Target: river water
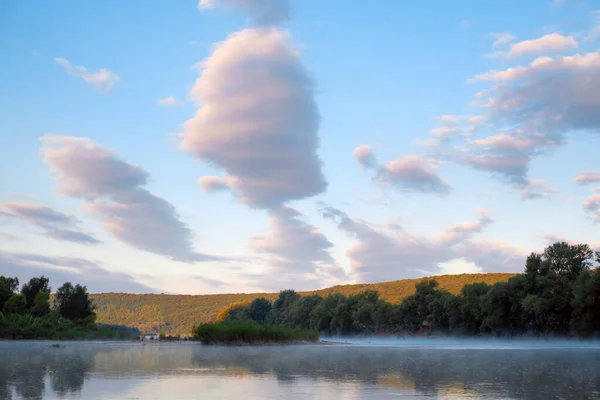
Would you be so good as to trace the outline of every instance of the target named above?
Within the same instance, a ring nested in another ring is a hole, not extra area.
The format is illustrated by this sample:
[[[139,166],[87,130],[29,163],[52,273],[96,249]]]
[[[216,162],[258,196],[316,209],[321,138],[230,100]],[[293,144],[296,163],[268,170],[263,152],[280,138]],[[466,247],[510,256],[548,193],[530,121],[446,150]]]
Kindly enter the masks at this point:
[[[60,348],[52,347],[53,342],[0,342],[0,399],[130,399],[166,399],[170,400],[197,399],[287,399],[489,399],[600,399],[600,343],[533,341],[428,340],[364,340],[332,345],[317,345],[214,347],[194,343],[62,342]]]

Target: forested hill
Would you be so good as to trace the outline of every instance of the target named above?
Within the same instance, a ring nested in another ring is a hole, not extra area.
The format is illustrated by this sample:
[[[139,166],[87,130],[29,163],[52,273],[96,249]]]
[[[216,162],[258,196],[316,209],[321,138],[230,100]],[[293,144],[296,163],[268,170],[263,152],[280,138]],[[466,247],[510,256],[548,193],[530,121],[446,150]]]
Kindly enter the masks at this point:
[[[138,328],[145,333],[163,333],[172,335],[179,334],[185,335],[190,333],[193,325],[213,320],[220,311],[232,303],[250,301],[258,297],[264,297],[270,300],[275,300],[279,293],[228,294],[206,295],[184,295],[104,293],[102,294],[92,294],[91,297],[96,305],[98,317],[97,322]],[[363,284],[336,286],[311,292],[301,292],[302,295],[313,294],[324,296],[334,293],[340,293],[346,296],[353,294],[357,294],[366,290],[374,290],[379,292],[381,298],[393,304],[398,304],[406,297],[415,293],[415,284],[427,278],[422,278],[370,284]],[[516,274],[489,273],[491,274],[470,274],[435,276],[440,288],[457,295],[465,284],[480,282],[484,282],[490,285],[502,281],[506,281]]]

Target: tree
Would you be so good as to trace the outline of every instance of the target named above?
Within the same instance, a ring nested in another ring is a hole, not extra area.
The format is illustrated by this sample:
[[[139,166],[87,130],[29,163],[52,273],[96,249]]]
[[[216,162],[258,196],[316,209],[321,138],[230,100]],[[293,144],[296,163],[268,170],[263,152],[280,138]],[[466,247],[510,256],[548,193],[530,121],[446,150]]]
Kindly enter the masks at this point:
[[[571,330],[577,334],[587,336],[594,332],[600,331],[600,268],[592,273],[588,271],[583,271],[574,285],[573,294],[573,299],[571,303],[573,308],[573,312],[570,324]]]
[[[34,307],[37,294],[41,292],[45,292],[50,293],[51,289],[49,285],[49,278],[43,277],[35,277],[30,279],[28,283],[24,284],[20,292],[26,297],[27,302],[27,306],[30,310]]]
[[[431,306],[435,300],[443,296],[445,292],[438,290],[438,282],[434,279],[430,280],[425,280],[416,284],[416,294],[409,296],[400,304],[400,310],[402,317],[402,321],[403,329],[409,332],[416,332],[420,330],[426,322],[430,324]]]
[[[480,333],[483,327],[483,323],[486,316],[486,297],[491,287],[483,282],[479,283],[469,284],[464,286],[461,291],[461,296],[464,300],[461,307],[463,323],[463,328],[466,333],[475,334]]]
[[[269,323],[277,324],[287,324],[290,319],[290,313],[292,305],[300,298],[300,295],[293,290],[281,290],[279,296],[273,303],[272,309],[268,316]]]
[[[37,293],[34,303],[34,305],[31,309],[31,313],[36,316],[42,316],[47,315],[50,311],[50,302],[49,304],[50,293],[46,291],[41,291]]]
[[[19,285],[19,281],[18,278],[12,278],[0,276],[0,310],[2,310],[5,304],[11,297],[17,289]]]
[[[26,300],[24,295],[20,294],[13,294],[8,301],[4,304],[3,309],[3,314],[16,314],[23,315],[27,314],[27,305]]]
[[[75,287],[69,282],[67,282],[57,290],[55,298],[55,308],[63,317],[76,322],[81,321],[87,318],[93,317],[94,313],[93,314],[94,307],[85,286],[80,286],[78,283]]]
[[[272,305],[270,301],[264,298],[257,298],[252,301],[248,307],[247,312],[249,317],[253,320],[260,324],[264,324],[266,318],[269,312],[271,311]]]

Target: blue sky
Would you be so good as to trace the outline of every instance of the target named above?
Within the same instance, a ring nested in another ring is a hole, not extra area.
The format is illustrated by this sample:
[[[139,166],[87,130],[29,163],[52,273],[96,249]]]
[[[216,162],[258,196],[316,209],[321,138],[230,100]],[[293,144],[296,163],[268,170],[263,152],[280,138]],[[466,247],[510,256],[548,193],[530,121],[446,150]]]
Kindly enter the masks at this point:
[[[0,4],[0,108],[0,274],[17,276],[23,280],[37,274],[48,274],[57,288],[66,279],[87,284],[91,291],[207,293],[316,288],[339,283],[382,281],[445,273],[521,271],[526,255],[559,238],[600,247],[600,163],[596,158],[600,140],[600,6],[591,1],[471,2],[332,2],[271,0],[195,0],[175,2],[111,2],[105,3],[8,1]]]

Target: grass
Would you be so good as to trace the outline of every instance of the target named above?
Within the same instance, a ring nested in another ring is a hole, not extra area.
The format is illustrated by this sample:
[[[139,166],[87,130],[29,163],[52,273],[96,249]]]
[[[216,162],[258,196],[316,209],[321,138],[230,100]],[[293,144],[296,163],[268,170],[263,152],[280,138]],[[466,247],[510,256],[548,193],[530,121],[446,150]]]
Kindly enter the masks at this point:
[[[320,336],[315,332],[287,328],[279,326],[261,325],[253,321],[226,321],[228,322],[210,323],[203,323],[195,327],[193,331],[194,338],[205,344],[254,344],[277,343],[310,342],[317,342]]]

